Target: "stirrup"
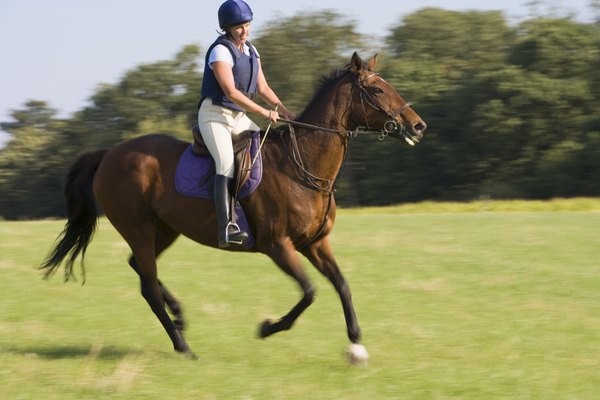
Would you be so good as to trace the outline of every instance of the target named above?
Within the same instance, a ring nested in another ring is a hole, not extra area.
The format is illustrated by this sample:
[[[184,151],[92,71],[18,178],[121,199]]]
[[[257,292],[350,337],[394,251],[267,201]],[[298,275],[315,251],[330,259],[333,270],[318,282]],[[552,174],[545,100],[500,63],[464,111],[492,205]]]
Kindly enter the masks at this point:
[[[249,237],[247,233],[241,230],[237,224],[230,221],[225,228],[225,236],[224,241],[219,241],[219,247],[223,248],[233,244],[236,245],[242,245],[245,240]],[[232,227],[234,230],[231,237],[229,231]]]

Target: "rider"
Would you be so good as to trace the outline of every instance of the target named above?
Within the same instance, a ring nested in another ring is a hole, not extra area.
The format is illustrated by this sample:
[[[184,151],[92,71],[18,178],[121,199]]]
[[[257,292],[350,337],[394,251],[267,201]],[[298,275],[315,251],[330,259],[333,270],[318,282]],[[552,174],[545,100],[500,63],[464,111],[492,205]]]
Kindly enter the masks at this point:
[[[230,204],[232,200],[228,190],[234,175],[234,158],[232,142],[232,135],[237,135],[247,130],[257,130],[261,129],[246,115],[247,111],[258,113],[271,122],[277,122],[281,115],[288,119],[294,119],[294,116],[282,103],[268,84],[262,70],[259,54],[254,46],[247,41],[254,12],[244,0],[226,0],[218,10],[219,25],[222,33],[209,48],[206,55],[198,117],[198,124],[205,143],[215,162],[216,173],[214,181],[214,200],[217,218],[219,247],[226,247],[232,244],[241,244],[249,235],[230,222]],[[269,110],[253,101],[255,93],[259,95],[265,102],[276,110]]]

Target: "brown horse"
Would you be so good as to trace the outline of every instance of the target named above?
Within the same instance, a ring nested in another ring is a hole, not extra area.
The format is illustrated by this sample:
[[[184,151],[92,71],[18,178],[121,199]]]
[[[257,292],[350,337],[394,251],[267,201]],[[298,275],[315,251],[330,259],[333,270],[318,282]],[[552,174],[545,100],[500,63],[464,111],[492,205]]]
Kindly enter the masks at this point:
[[[273,130],[262,148],[263,176],[261,184],[250,196],[240,200],[247,216],[255,244],[253,248],[231,247],[227,250],[260,252],[266,254],[286,273],[297,281],[302,291],[302,298],[289,313],[277,321],[263,321],[258,334],[264,338],[280,331],[290,329],[297,318],[313,301],[315,290],[304,271],[297,252],[303,254],[334,286],[340,297],[345,317],[350,345],[348,355],[351,361],[365,362],[369,355],[360,343],[361,333],[352,303],[349,286],[339,270],[328,239],[335,220],[335,200],[333,194],[333,184],[341,168],[352,136],[361,133],[388,135],[414,144],[422,137],[427,125],[389,84],[374,72],[376,55],[366,64],[355,52],[348,67],[336,71],[325,79],[309,104],[296,121]],[[124,142],[111,149],[83,154],[69,169],[64,190],[68,209],[68,220],[56,246],[42,266],[49,277],[67,259],[65,273],[67,280],[73,272],[73,263],[79,254],[82,259],[96,229],[97,217],[96,203],[100,206],[109,220],[127,242],[133,253],[128,263],[140,277],[142,294],[168,334],[176,351],[195,357],[182,334],[185,323],[179,303],[158,279],[156,258],[182,234],[201,244],[217,247],[217,229],[213,201],[182,196],[174,188],[174,177],[179,158],[189,144],[165,135],[149,135]],[[165,307],[165,302],[175,318],[170,317]]]

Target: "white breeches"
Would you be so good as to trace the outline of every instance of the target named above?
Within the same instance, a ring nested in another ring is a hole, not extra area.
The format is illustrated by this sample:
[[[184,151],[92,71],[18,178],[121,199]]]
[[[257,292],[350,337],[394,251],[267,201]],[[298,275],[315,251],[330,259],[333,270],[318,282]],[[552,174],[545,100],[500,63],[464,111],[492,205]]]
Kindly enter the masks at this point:
[[[232,140],[232,135],[237,135],[246,130],[251,130],[255,131],[261,129],[243,112],[236,111],[217,105],[213,105],[211,98],[207,98],[203,101],[198,113],[198,124],[205,143],[215,162],[216,174],[233,178],[234,174],[234,158]]]

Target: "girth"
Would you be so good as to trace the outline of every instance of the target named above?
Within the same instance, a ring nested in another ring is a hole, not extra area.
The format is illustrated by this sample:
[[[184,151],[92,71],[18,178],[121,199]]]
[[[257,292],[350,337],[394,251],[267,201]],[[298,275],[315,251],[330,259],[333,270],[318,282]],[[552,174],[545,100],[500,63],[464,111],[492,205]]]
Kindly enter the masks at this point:
[[[251,136],[252,131],[248,130],[236,135],[232,135],[232,141],[234,152],[234,163],[235,167],[234,178],[234,185],[231,189],[235,199],[239,190],[249,179],[252,165],[251,153],[250,150],[252,141]],[[199,156],[208,157],[212,157],[203,139],[198,125],[196,123],[192,129],[193,136],[194,140],[192,148],[193,153]]]

